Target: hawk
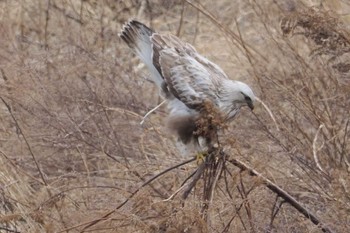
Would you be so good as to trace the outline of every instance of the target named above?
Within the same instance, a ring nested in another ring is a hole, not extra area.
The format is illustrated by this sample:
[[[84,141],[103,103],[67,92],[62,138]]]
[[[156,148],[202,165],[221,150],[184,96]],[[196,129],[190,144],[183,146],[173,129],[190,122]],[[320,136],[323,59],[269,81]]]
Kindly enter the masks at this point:
[[[128,45],[147,67],[151,73],[152,79],[159,89],[160,95],[166,100],[169,110],[168,124],[169,128],[176,132],[180,140],[185,144],[192,142],[197,143],[200,135],[198,133],[198,120],[204,117],[208,112],[202,111],[205,105],[209,103],[214,109],[222,115],[225,122],[231,121],[239,111],[241,107],[246,106],[253,110],[256,97],[250,87],[243,82],[230,80],[221,68],[198,53],[193,46],[183,41],[174,35],[157,33],[142,23],[135,20],[131,20],[123,25],[123,29],[119,35],[122,40]],[[208,136],[207,141],[212,140]]]

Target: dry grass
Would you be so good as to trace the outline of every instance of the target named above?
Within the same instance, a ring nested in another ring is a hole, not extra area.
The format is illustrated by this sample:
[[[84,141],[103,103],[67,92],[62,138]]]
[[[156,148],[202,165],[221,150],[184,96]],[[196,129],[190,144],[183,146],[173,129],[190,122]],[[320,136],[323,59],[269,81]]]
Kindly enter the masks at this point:
[[[157,91],[149,79],[145,70],[117,36],[123,22],[135,16],[159,31],[177,34],[223,68],[230,77],[248,82],[277,119],[275,123],[263,106],[258,106],[254,113],[244,110],[220,137],[228,154],[243,161],[283,188],[314,213],[335,232],[350,232],[350,149],[349,145],[350,127],[350,53],[349,2],[340,0],[323,1],[322,7],[306,0],[266,1],[199,1],[129,1],[61,1],[23,0],[0,2],[0,87],[1,91],[0,166],[1,201],[0,232],[80,232],[85,227],[85,232],[321,232],[320,228],[316,226],[266,188],[261,180],[228,164],[217,183],[206,221],[201,217],[204,180],[200,179],[188,198],[184,202],[180,195],[166,201],[194,171],[198,165],[194,162],[172,170],[141,189],[121,208],[115,209],[147,180],[162,171],[188,159],[180,153],[174,140],[163,126],[165,107],[150,116],[143,127],[139,125],[143,115],[158,103]],[[85,226],[107,214],[111,213],[107,218],[90,227]]]

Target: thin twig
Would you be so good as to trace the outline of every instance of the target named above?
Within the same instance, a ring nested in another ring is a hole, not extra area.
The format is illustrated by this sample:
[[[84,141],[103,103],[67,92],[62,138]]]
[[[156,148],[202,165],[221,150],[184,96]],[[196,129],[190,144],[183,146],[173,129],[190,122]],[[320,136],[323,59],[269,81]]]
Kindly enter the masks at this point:
[[[49,49],[48,38],[48,34],[49,34],[48,30],[50,17],[50,0],[48,0],[47,5],[45,12],[46,16],[45,18],[44,35],[45,45],[45,49]]]
[[[170,197],[162,201],[166,201],[170,200],[175,197],[177,193],[178,193],[185,187],[186,187],[185,185],[187,181],[195,175],[197,171],[197,168],[193,173],[184,180],[179,189],[174,192]]]
[[[183,23],[184,14],[185,10],[185,1],[183,0],[182,3],[181,15],[179,25],[177,30],[176,35],[177,36],[179,37],[180,35]]]
[[[181,187],[177,189],[173,194],[169,196],[170,197],[161,201],[165,202],[170,201],[172,199],[183,189],[184,189],[185,185],[181,185],[183,186],[179,186]]]
[[[222,233],[228,232],[229,230],[229,228],[232,222],[239,212],[241,208],[242,208],[245,201],[243,201],[238,208],[236,206],[236,214],[232,216],[232,217],[227,224],[223,230]]]
[[[191,183],[189,183],[189,184],[185,190],[182,196],[183,199],[186,199],[192,190],[193,189],[200,178],[205,170],[206,165],[205,162],[202,162],[197,169],[196,172],[193,177]]]
[[[349,140],[347,140],[349,125],[350,119],[348,119],[345,125],[343,141],[341,147],[341,156],[340,161],[342,162],[343,158],[344,160],[344,161],[347,167],[348,167],[348,171],[350,172],[350,165],[348,161],[346,155],[345,157],[346,149],[347,145],[348,145],[347,141]]]
[[[14,122],[19,132],[22,136],[34,161],[34,162],[42,180],[46,188],[47,193],[50,198],[51,198],[52,194],[49,188],[49,186],[40,167],[35,155],[30,145],[24,132],[19,123],[14,115],[10,106],[0,95],[0,98],[8,110],[10,114],[10,115]],[[63,219],[63,217],[56,203],[54,205],[57,212],[63,225],[65,225],[65,223]]]
[[[206,213],[206,217],[205,219],[208,225],[208,226],[212,227],[212,222],[213,222],[210,217],[212,217],[207,213],[211,213],[209,211],[213,201],[215,189],[216,189],[217,183],[222,174],[224,166],[225,160],[225,158],[220,158],[220,160],[218,162],[217,167],[215,172],[217,173],[215,175],[209,191],[208,203]]]
[[[0,230],[5,230],[7,232],[20,233],[22,232],[16,230],[5,227],[0,226]]]
[[[155,111],[164,104],[167,100],[163,100],[160,104],[155,107],[145,114],[140,123],[140,125],[143,125],[148,116]]]
[[[8,110],[10,114],[10,115],[14,122],[20,134],[22,135],[25,142],[31,155],[33,159],[37,169],[43,182],[46,185],[44,186],[48,186],[47,182],[42,171],[41,170],[39,166],[39,164],[37,160],[27,139],[27,138],[24,133],[22,129],[12,111],[11,108],[7,102],[1,97],[0,98]]]
[[[233,43],[235,43],[240,50],[243,51],[241,41],[239,38],[240,37],[230,30],[229,30],[225,27],[217,20],[215,16],[214,16],[207,10],[205,8],[199,1],[195,4],[188,0],[183,0],[185,1],[194,8],[196,9],[211,20],[214,24],[230,38]],[[246,47],[253,51],[258,55],[264,60],[266,61],[268,59],[257,50],[251,46],[246,43]],[[249,52],[247,48],[247,52],[250,53],[250,50]]]
[[[320,169],[323,173],[324,171],[320,164],[319,165],[319,161],[317,155],[317,151],[321,149],[323,147],[317,148],[316,149],[316,144],[318,136],[318,135],[320,131],[324,126],[324,124],[321,124],[318,129],[313,140],[312,146],[313,152],[313,154],[314,160],[319,170]]]
[[[172,170],[173,170],[184,165],[192,162],[196,160],[196,158],[192,158],[192,159],[187,160],[169,168],[159,173],[151,178],[145,182],[138,188],[133,192],[131,194],[127,199],[112,210],[106,213],[101,217],[97,219],[79,224],[62,230],[57,233],[59,233],[67,231],[78,228],[78,227],[85,226],[80,232],[83,232],[89,228],[104,220],[108,220],[109,216],[113,214],[114,212],[122,207],[134,196],[144,187],[146,186],[161,176]]]
[[[257,176],[263,181],[267,188],[268,188],[273,192],[277,194],[288,203],[291,205],[307,218],[311,220],[311,222],[318,226],[322,229],[323,232],[327,233],[331,233],[334,232],[330,229],[323,223],[310,211],[303,207],[301,203],[300,203],[293,197],[284,190],[265,177],[261,174],[244,163],[234,158],[231,159],[227,161],[242,170],[248,171],[251,176]]]
[[[244,207],[246,211],[246,215],[247,214],[250,226],[250,230],[251,232],[255,232],[254,222],[253,220],[252,213],[248,196],[249,193],[247,192],[243,182],[242,175],[242,173],[240,173],[240,184],[236,186],[241,196],[244,201]]]
[[[269,226],[270,230],[271,231],[273,227],[273,222],[278,213],[282,206],[285,202],[286,201],[282,201],[278,202],[279,196],[280,195],[276,195],[275,201],[273,206],[272,209],[271,214],[271,218]]]
[[[62,14],[68,19],[72,20],[74,22],[78,23],[79,25],[83,25],[83,6],[84,0],[81,0],[80,10],[79,14],[79,18],[77,18],[74,16],[68,13],[66,13],[66,10],[60,7],[54,3],[50,2],[49,4],[52,8],[52,9],[56,10]]]
[[[260,102],[262,105],[266,110],[275,124],[277,131],[279,131],[279,128],[276,120],[272,112],[269,108],[260,98],[256,97],[256,101]]]
[[[227,178],[227,174],[228,172],[230,176],[232,176],[228,170],[226,166],[225,164],[224,169],[224,179],[226,191],[232,201],[233,197],[230,190],[229,191],[229,187]]]

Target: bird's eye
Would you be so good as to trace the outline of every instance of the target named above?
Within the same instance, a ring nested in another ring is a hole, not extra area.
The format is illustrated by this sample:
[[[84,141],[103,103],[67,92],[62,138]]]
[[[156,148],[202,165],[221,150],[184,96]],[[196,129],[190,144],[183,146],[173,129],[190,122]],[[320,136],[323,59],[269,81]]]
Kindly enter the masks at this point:
[[[246,102],[250,102],[251,100],[252,99],[248,96],[245,96],[245,100]]]

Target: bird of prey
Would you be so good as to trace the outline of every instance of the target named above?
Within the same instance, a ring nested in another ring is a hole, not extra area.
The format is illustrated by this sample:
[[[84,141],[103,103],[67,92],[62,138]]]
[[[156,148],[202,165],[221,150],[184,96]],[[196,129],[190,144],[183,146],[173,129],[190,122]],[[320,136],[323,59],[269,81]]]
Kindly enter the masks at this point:
[[[211,104],[213,108],[222,115],[225,122],[228,122],[234,118],[242,106],[247,106],[253,110],[256,97],[250,87],[243,82],[230,80],[221,68],[198,53],[194,47],[173,35],[157,33],[142,23],[135,20],[131,20],[123,25],[123,29],[119,35],[122,40],[128,45],[147,67],[151,73],[152,79],[159,89],[160,95],[166,100],[169,110],[168,125],[178,136],[181,141],[185,144],[192,142],[198,144],[198,121],[203,115],[208,113],[202,110],[205,104]]]

